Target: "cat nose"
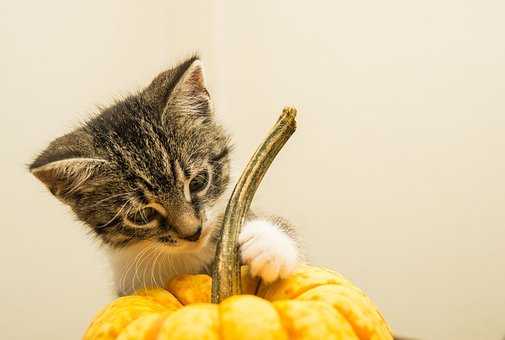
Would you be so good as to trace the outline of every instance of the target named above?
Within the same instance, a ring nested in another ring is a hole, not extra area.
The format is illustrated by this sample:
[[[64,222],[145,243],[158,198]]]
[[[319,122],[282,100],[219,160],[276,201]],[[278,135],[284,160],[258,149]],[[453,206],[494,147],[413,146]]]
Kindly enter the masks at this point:
[[[202,232],[202,227],[203,226],[199,225],[196,230],[193,234],[189,236],[183,237],[184,240],[187,240],[193,242],[197,241],[200,237]]]

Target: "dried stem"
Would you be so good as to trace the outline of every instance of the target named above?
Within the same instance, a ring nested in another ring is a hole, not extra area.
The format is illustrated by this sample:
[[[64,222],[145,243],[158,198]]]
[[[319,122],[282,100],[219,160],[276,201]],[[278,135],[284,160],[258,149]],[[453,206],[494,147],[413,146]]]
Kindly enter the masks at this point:
[[[238,247],[237,242],[239,233],[244,221],[254,195],[261,181],[273,160],[289,138],[294,132],[296,128],[296,108],[285,108],[280,117],[265,140],[256,151],[247,165],[235,187],[227,206],[224,217],[221,235],[216,252],[216,259],[212,276],[212,303],[218,303],[231,295],[237,295],[241,293],[240,266]]]

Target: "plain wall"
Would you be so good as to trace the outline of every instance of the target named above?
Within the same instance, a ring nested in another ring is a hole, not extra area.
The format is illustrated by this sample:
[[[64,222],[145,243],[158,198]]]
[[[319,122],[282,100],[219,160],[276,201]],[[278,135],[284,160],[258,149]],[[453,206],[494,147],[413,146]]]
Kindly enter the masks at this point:
[[[1,199],[2,218],[0,335],[7,339],[78,339],[95,313],[112,298],[109,273],[103,255],[84,227],[27,172],[24,166],[52,140],[85,119],[95,108],[146,85],[155,74],[194,51],[201,51],[219,118],[232,134],[235,145],[235,173],[239,171],[285,104],[295,105],[299,110],[299,128],[268,173],[256,199],[257,206],[287,217],[297,224],[310,262],[334,268],[355,282],[371,296],[397,333],[424,339],[500,339],[505,333],[505,208],[505,98],[505,46],[503,42],[505,5],[499,1],[380,1],[328,2],[258,1],[246,3],[220,0],[191,2],[86,1],[6,2],[0,3],[2,97],[0,143],[3,185]]]
[[[284,105],[291,104],[299,108],[299,128],[268,174],[258,199],[262,206],[287,216],[299,226],[309,259],[340,271],[364,289],[379,306],[397,334],[423,339],[502,339],[505,334],[505,133],[505,4],[499,1],[298,1],[280,1],[226,2],[224,32],[218,61],[224,62],[222,113],[236,137],[238,158],[242,161],[249,155]]]

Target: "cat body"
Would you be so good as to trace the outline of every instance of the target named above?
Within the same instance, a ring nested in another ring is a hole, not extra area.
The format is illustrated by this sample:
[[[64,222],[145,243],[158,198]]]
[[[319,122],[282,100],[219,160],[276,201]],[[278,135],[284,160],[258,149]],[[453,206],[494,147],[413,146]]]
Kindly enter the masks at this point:
[[[146,287],[161,287],[173,276],[182,274],[209,273],[214,259],[216,243],[221,226],[220,219],[224,211],[229,183],[230,143],[227,134],[215,120],[209,93],[205,86],[202,64],[197,57],[192,57],[179,65],[158,75],[145,89],[118,102],[102,111],[76,130],[53,141],[30,166],[30,171],[47,186],[53,195],[70,207],[79,220],[83,221],[106,248],[111,262],[116,292],[121,295]],[[249,265],[252,273],[269,282],[292,273],[300,257],[292,229],[286,221],[276,217],[251,214],[242,229],[239,242],[243,262]]]

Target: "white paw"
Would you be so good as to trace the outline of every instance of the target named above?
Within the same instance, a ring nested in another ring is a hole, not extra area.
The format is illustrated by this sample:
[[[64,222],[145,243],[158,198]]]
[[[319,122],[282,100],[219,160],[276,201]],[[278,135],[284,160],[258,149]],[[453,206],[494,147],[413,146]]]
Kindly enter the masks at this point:
[[[284,278],[290,275],[294,270],[298,262],[298,250],[293,240],[284,232],[275,225],[270,222],[262,220],[253,220],[244,225],[239,236],[239,240],[241,259],[244,264],[249,265],[251,276],[260,276],[262,280],[268,283],[272,282],[280,278]]]

